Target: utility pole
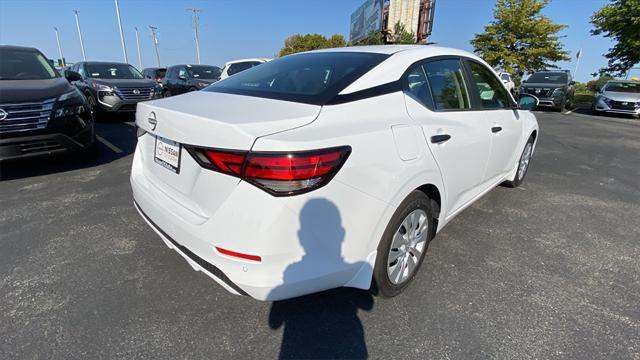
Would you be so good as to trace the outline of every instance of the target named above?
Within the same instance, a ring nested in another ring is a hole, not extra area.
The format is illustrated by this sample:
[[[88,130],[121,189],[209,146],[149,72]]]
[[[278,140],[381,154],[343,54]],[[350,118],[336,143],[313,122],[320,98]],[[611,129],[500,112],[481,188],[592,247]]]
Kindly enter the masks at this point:
[[[65,67],[66,65],[65,59],[63,53],[59,38],[58,28],[56,27],[54,27],[56,38],[58,48],[59,52],[60,60],[61,58],[62,67]]]
[[[121,43],[124,57],[125,63],[128,63],[128,58],[125,44],[124,35],[121,22],[118,0],[113,0],[115,1],[116,13],[119,27]]]
[[[152,33],[153,42],[155,50],[157,63],[157,66],[160,67],[160,60],[158,48],[158,41],[156,33],[157,27],[151,26],[149,26],[150,29]]]
[[[73,10],[75,17],[80,43],[83,60],[86,61],[85,49],[84,48],[83,39],[80,27],[79,20],[79,11],[75,10]]]
[[[138,28],[136,27],[134,27],[136,36],[137,54],[138,55],[139,69],[142,70],[142,63],[139,38]]]
[[[197,64],[201,64],[200,50],[199,43],[199,34],[198,30],[199,22],[199,15],[202,11],[201,9],[193,8],[188,8],[187,11],[191,11],[192,13],[194,30],[195,34],[195,41],[197,57]]]

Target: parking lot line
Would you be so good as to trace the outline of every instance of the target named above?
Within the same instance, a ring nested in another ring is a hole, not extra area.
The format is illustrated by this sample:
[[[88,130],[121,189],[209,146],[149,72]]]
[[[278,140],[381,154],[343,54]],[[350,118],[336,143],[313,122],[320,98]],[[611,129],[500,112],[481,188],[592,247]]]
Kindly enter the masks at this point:
[[[124,151],[107,140],[102,137],[98,135],[96,135],[97,140],[99,141],[106,146],[116,153],[121,153]]]

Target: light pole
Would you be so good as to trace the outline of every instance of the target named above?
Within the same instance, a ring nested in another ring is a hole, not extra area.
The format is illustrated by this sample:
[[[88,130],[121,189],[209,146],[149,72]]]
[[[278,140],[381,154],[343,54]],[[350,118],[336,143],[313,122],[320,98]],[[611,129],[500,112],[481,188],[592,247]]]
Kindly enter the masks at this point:
[[[56,40],[58,48],[61,61],[62,65],[62,67],[65,67],[66,65],[62,49],[59,38],[58,28],[56,27],[54,27],[56,38]]]
[[[80,43],[83,60],[86,61],[86,56],[83,41],[83,39],[80,27],[79,20],[79,11],[75,10],[73,10],[75,17]]]
[[[139,38],[138,28],[136,27],[134,27],[136,36],[137,54],[138,55],[139,69],[142,70],[142,63]]]
[[[150,29],[152,33],[153,42],[155,50],[157,63],[157,66],[160,67],[160,60],[158,48],[158,41],[156,33],[157,27],[151,26],[149,26]]]
[[[124,35],[121,22],[118,0],[113,0],[115,1],[116,13],[119,27],[121,43],[124,57],[125,63],[128,63],[128,58],[125,44]]]
[[[191,11],[192,12],[195,37],[195,41],[197,57],[197,64],[201,64],[200,50],[199,43],[199,34],[198,30],[199,20],[199,15],[202,11],[201,9],[193,8],[188,8],[187,11]]]

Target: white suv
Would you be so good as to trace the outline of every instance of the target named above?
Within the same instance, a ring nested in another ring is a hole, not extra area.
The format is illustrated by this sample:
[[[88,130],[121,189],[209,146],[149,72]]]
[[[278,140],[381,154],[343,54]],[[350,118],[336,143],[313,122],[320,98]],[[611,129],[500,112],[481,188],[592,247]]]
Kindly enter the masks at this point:
[[[243,59],[226,62],[221,74],[220,78],[221,80],[240,72],[251,68],[258,65],[262,64],[271,60],[266,58],[253,58],[249,59]]]
[[[283,299],[342,286],[369,289],[373,280],[379,294],[388,298],[401,292],[419,270],[430,240],[457,214],[500,183],[518,187],[525,177],[538,134],[538,123],[529,109],[537,104],[535,97],[523,95],[518,106],[493,70],[475,55],[450,48],[422,46],[380,46],[327,49],[283,57],[217,82],[202,91],[138,104],[136,119],[139,137],[132,165],[131,181],[136,209],[169,247],[175,249],[195,269],[203,272],[231,292],[265,300]]]

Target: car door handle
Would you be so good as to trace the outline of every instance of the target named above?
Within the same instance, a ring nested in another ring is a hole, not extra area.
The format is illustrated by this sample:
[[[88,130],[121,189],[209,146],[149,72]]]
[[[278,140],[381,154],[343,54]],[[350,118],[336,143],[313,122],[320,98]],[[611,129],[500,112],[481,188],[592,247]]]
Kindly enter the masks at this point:
[[[492,133],[497,133],[501,131],[502,131],[502,127],[499,126],[495,126],[491,128]]]
[[[430,138],[431,142],[435,144],[438,143],[442,143],[448,141],[451,137],[450,135],[446,134],[442,134],[440,135],[435,135]]]

